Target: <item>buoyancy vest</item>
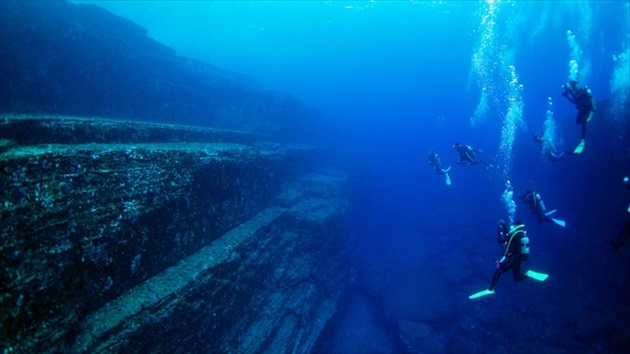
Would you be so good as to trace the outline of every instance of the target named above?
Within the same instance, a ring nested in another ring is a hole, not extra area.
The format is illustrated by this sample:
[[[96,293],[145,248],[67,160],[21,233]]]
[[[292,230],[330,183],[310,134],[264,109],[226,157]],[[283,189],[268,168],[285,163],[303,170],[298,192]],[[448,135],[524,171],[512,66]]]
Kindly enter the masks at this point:
[[[523,224],[516,226],[512,227],[507,236],[508,236],[508,241],[505,248],[504,257],[508,255],[510,251],[510,248],[515,237],[520,234],[524,234],[521,238],[527,238],[527,254],[529,254],[529,240],[525,235],[526,235],[526,231],[524,229],[524,224]],[[522,244],[521,244],[519,249],[519,253],[522,253]]]

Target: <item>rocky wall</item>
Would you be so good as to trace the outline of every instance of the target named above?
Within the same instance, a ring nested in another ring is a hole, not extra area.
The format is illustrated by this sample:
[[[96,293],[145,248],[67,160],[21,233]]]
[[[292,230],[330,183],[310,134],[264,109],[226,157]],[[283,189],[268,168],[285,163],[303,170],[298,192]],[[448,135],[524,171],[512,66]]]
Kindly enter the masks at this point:
[[[37,117],[3,117],[1,133],[0,168],[2,175],[0,248],[2,252],[1,345],[19,352],[73,350],[139,351],[139,344],[154,351],[253,351],[294,346],[305,349],[312,346],[350,276],[343,239],[344,175],[336,173],[311,174],[314,148],[274,144],[256,136],[234,132],[125,122]],[[105,143],[106,131],[119,131],[120,142]],[[24,142],[19,130],[36,132]],[[133,142],[133,132],[142,131],[140,143]],[[191,134],[198,136],[197,142],[181,142]],[[77,134],[67,134],[70,126]],[[324,256],[333,259],[323,263]]]
[[[308,132],[304,130],[307,113],[306,107],[291,95],[263,89],[250,77],[218,68],[208,63],[177,55],[175,51],[149,37],[147,30],[94,4],[77,4],[59,0],[47,1],[0,1],[0,103],[0,113],[52,114],[106,117],[120,119],[207,126],[266,133],[287,138]]]

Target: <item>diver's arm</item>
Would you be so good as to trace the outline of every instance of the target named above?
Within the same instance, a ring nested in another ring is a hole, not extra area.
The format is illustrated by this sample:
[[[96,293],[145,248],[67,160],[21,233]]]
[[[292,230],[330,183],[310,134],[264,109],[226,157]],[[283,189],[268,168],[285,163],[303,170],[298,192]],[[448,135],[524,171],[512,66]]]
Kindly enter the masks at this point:
[[[564,85],[563,86],[564,90],[563,95],[564,96],[572,103],[575,103],[575,94],[574,92],[569,85],[570,84],[566,84]]]
[[[499,224],[497,230],[497,242],[502,245],[506,244],[507,238],[507,232],[508,232],[506,224],[501,220],[500,219]]]

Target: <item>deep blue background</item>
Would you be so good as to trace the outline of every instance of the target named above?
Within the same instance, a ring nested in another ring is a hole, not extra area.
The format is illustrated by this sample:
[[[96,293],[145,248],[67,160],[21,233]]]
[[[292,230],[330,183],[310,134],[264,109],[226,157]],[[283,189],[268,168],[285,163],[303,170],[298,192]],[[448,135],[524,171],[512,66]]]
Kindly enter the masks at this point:
[[[312,108],[321,122],[320,140],[359,167],[361,184],[356,188],[355,240],[360,270],[381,298],[412,302],[406,315],[390,308],[388,320],[406,317],[419,320],[422,302],[407,299],[409,291],[416,295],[422,289],[448,289],[443,298],[462,314],[472,315],[479,305],[486,312],[519,311],[544,304],[552,308],[538,312],[537,320],[568,330],[560,336],[575,340],[577,324],[597,316],[614,317],[612,331],[596,332],[590,340],[611,344],[612,332],[628,330],[617,325],[630,314],[630,298],[627,294],[630,267],[629,246],[616,254],[604,240],[614,238],[624,224],[630,192],[621,185],[622,176],[630,174],[629,112],[614,116],[604,107],[611,98],[611,81],[616,71],[614,56],[629,51],[628,1],[478,2],[325,2],[315,1],[239,2],[91,1],[148,29],[151,37],[185,55],[255,77],[263,87],[292,93]],[[530,188],[541,192],[549,208],[558,208],[557,217],[567,220],[566,230],[552,224],[536,225],[520,202],[515,215],[528,223],[533,255],[528,265],[553,275],[544,285],[524,282],[514,286],[509,276],[503,277],[494,298],[470,304],[468,294],[488,287],[499,249],[495,242],[495,221],[508,215],[500,199],[506,176],[511,179],[517,195]],[[542,131],[548,97],[552,97],[559,147],[571,151],[579,139],[579,128],[574,123],[576,110],[561,96],[561,85],[568,80],[571,52],[566,31],[571,28],[581,49],[580,80],[592,90],[601,107],[590,126],[585,153],[554,164],[542,156],[530,136]],[[519,99],[523,108],[509,165],[494,170],[454,165],[457,157],[451,146],[458,141],[483,149],[482,158],[499,163],[501,129],[512,123],[504,120],[509,106],[506,70],[512,64],[523,88]],[[494,87],[486,120],[472,126],[470,119],[480,100],[480,83],[483,78]],[[450,187],[426,165],[426,152],[434,148],[440,155],[445,166],[453,165]],[[421,278],[405,291],[404,282],[373,280],[387,277],[412,276],[429,272],[440,278],[426,285]],[[490,70],[482,78],[473,66],[473,55],[488,47],[483,63]],[[628,65],[616,74],[626,78],[624,92],[628,92]],[[552,346],[567,348],[561,340]],[[496,321],[515,314],[507,312]]]

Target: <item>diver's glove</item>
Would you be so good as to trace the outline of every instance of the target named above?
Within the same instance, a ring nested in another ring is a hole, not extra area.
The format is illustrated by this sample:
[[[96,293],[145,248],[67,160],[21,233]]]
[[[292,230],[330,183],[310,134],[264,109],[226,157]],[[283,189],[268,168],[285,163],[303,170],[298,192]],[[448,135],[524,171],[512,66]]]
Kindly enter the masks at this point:
[[[504,256],[499,260],[495,260],[495,266],[497,269],[500,268],[501,263],[505,260],[505,256]]]

